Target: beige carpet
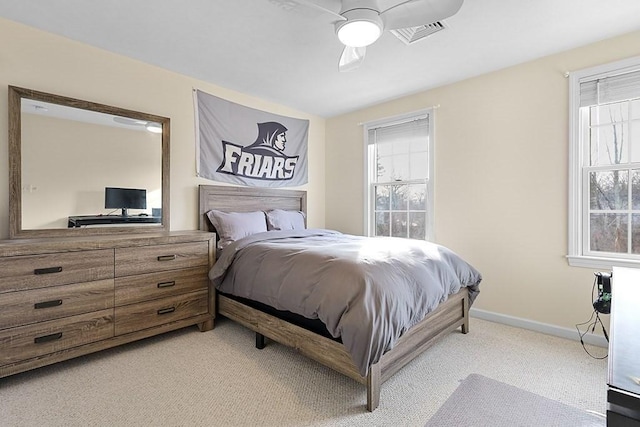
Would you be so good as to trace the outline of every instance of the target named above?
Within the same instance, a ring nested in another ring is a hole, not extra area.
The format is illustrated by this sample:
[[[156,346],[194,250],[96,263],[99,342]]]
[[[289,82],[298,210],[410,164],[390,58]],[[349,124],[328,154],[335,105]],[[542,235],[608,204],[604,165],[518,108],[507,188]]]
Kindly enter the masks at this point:
[[[365,411],[366,392],[363,386],[313,362],[285,347],[270,342],[264,350],[255,350],[253,333],[227,320],[220,320],[213,331],[201,333],[194,327],[10,377],[0,380],[0,425],[5,426],[393,426],[424,426],[468,375],[476,373],[581,409],[604,413],[606,405],[606,361],[588,358],[578,343],[472,318],[471,331],[467,336],[455,331],[382,385],[381,405],[373,414]],[[606,349],[594,348],[593,352],[604,354]]]

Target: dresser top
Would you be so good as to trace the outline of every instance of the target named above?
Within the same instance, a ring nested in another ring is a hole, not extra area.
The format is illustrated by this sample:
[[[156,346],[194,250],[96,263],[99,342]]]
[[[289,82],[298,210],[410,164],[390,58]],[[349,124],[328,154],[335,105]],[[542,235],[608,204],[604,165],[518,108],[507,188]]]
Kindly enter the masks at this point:
[[[0,240],[0,257],[26,255],[101,249],[110,249],[122,247],[129,247],[201,241],[206,241],[216,237],[213,232],[195,231],[176,231],[157,233],[89,236],[77,237],[65,237],[26,239]]]

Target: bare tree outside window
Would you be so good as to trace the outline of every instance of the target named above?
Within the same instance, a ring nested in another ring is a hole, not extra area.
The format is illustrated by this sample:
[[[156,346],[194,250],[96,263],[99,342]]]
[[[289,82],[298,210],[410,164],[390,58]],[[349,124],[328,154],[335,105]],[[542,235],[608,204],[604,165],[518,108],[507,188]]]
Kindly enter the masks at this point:
[[[640,127],[640,106],[637,101],[625,101],[588,107],[590,157],[586,176],[588,180],[589,226],[589,250],[597,252],[627,253],[634,254],[640,253],[640,162],[640,135],[636,135]]]
[[[420,239],[424,239],[426,235],[426,199],[425,184],[377,184],[376,189],[376,235],[383,236],[406,237]]]

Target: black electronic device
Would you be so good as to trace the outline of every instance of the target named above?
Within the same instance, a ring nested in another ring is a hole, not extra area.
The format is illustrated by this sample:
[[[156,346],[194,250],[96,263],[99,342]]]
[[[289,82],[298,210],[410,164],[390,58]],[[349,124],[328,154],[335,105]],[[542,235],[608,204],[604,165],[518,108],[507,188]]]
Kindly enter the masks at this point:
[[[127,216],[127,209],[146,209],[146,190],[144,189],[121,188],[111,187],[105,187],[105,209],[122,209],[122,216]]]
[[[595,272],[596,279],[596,283],[598,290],[598,295],[597,299],[593,302],[593,306],[596,311],[603,314],[609,314],[611,310],[611,306],[612,292],[611,286],[612,274],[604,272]]]

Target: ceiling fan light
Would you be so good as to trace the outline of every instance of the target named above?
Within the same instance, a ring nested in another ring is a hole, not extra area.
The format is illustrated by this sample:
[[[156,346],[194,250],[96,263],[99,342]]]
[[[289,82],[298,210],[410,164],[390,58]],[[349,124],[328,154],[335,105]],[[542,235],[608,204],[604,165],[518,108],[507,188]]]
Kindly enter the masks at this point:
[[[364,47],[373,43],[381,36],[383,29],[382,21],[379,15],[376,11],[369,9],[354,9],[341,14],[347,20],[336,23],[336,31],[339,39],[345,46],[356,47]]]

